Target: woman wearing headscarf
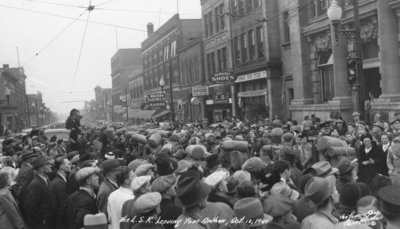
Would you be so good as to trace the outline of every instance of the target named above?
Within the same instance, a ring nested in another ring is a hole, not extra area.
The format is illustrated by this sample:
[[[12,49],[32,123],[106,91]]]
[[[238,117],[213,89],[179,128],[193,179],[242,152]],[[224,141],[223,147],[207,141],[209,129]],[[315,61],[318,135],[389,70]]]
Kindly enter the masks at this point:
[[[379,165],[386,159],[382,155],[377,145],[373,140],[373,138],[370,134],[366,134],[361,137],[361,141],[364,143],[360,146],[358,160],[359,166],[358,177],[359,177],[358,181],[363,183],[369,184],[375,175],[379,173]]]

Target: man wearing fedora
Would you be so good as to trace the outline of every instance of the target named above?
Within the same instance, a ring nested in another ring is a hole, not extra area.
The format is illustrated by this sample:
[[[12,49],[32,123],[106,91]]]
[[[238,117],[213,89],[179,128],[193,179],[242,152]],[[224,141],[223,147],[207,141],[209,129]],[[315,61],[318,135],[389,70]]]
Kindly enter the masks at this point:
[[[390,125],[391,127],[391,128],[389,132],[392,136],[392,140],[393,139],[399,136],[400,136],[400,118],[397,118],[393,120]]]
[[[104,180],[101,184],[98,192],[97,199],[97,205],[100,211],[101,212],[105,213],[108,218],[107,211],[107,203],[109,195],[114,191],[118,189],[118,185],[116,179],[116,174],[119,173],[119,169],[121,168],[119,159],[108,159],[110,160],[105,160],[101,165],[102,170],[104,175]]]
[[[96,203],[96,198],[95,191],[99,186],[99,176],[97,175],[100,169],[93,167],[86,167],[81,169],[76,173],[75,178],[79,185],[79,189],[69,196],[66,201],[66,220],[68,229],[78,229],[84,227],[84,216],[88,214],[94,214],[98,213],[98,209]]]
[[[24,203],[24,207],[26,218],[26,222],[29,228],[36,229],[42,229],[51,228],[54,219],[54,215],[52,213],[50,197],[50,181],[48,176],[52,171],[50,159],[43,156],[39,156],[33,161],[32,166],[36,173],[32,181],[28,187],[26,198]]]
[[[338,203],[338,199],[334,194],[334,186],[326,179],[318,177],[315,177],[306,184],[305,195],[316,205],[317,211],[313,214],[307,217],[302,221],[301,225],[301,229],[321,229],[319,228],[329,229],[333,228],[338,223],[338,219],[333,216],[332,213],[334,208],[334,204]]]
[[[239,224],[246,229],[255,228],[265,228],[266,224],[272,221],[272,216],[265,214],[264,211],[261,201],[257,198],[252,197],[248,197],[239,200],[236,202],[233,209],[237,220],[245,219]]]
[[[21,211],[21,214],[25,217],[24,205],[24,201],[26,197],[27,189],[29,185],[34,177],[35,174],[33,170],[32,163],[37,157],[37,154],[30,150],[24,150],[21,155],[22,161],[21,167],[18,174],[16,178],[18,204]]]
[[[183,222],[188,222],[189,221],[194,223],[179,224],[176,228],[180,229],[184,229],[195,228],[193,229],[202,228],[207,228],[207,225],[202,223],[203,218],[201,214],[201,210],[205,208],[207,203],[206,201],[211,190],[211,187],[200,180],[200,177],[194,175],[192,176],[185,176],[180,178],[178,182],[177,195],[178,201],[184,209],[182,215],[177,219]]]
[[[386,229],[398,229],[400,224],[400,186],[392,185],[381,188],[378,192],[379,206],[379,210],[384,217],[386,221]]]

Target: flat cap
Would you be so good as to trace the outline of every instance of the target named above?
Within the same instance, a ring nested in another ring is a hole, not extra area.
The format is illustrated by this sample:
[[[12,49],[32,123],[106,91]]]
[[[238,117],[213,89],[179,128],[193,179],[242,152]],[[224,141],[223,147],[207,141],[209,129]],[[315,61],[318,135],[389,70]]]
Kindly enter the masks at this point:
[[[156,192],[150,192],[142,195],[134,202],[134,206],[137,212],[140,214],[148,213],[149,212],[156,208],[160,203],[162,198],[160,193]]]
[[[78,182],[85,179],[94,174],[99,172],[100,170],[98,168],[92,167],[84,167],[86,168],[82,168],[75,174],[75,178]]]

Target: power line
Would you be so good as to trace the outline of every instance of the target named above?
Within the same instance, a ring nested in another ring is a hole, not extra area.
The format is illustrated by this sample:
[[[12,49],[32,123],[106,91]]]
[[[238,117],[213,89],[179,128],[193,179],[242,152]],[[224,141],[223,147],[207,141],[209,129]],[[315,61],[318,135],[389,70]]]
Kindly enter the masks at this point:
[[[97,4],[96,6],[100,6],[111,3],[112,2],[116,0],[109,0],[107,1],[106,1],[102,3]]]
[[[70,94],[72,94],[72,90],[74,86],[76,80],[77,74],[79,67],[81,57],[84,43],[87,29],[88,24],[89,20],[90,14],[91,11],[88,11],[88,14],[85,26],[85,28],[82,41],[79,54],[78,59],[77,65],[75,71],[73,82],[70,90]],[[90,1],[89,6],[91,2],[91,0]]]
[[[24,63],[24,67],[25,66],[36,57],[43,51],[48,47],[55,41],[70,27],[83,15],[86,10],[86,9],[80,14],[69,24],[58,34],[51,40],[33,56],[26,62]]]
[[[67,7],[80,8],[87,8],[83,6],[72,5],[60,3],[51,2],[39,0],[28,0],[29,2],[38,3],[46,4],[50,5],[63,6]]]

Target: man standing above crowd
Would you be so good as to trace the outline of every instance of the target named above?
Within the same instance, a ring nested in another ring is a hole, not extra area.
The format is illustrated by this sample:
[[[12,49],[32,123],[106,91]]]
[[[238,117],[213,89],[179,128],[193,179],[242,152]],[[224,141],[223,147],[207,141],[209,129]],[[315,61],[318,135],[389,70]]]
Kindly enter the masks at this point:
[[[80,125],[80,119],[83,117],[80,114],[79,110],[75,109],[72,109],[70,112],[70,116],[67,118],[65,128],[71,130],[80,130],[81,123]]]

